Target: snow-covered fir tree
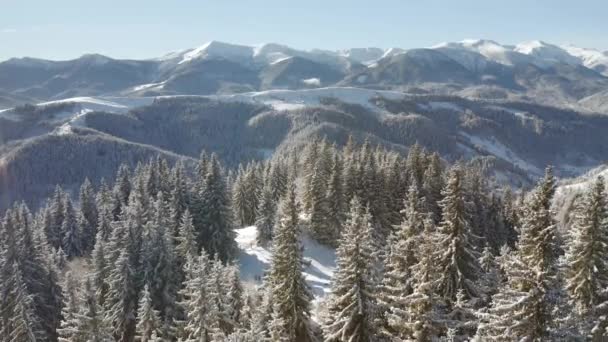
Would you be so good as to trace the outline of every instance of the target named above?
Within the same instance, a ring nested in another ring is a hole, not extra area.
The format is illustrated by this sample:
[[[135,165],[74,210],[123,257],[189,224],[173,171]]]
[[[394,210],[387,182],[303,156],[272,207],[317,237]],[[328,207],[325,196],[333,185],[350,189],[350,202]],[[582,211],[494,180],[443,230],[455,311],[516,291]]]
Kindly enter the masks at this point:
[[[565,257],[565,272],[566,288],[575,307],[580,320],[590,319],[597,320],[592,317],[601,317],[593,310],[603,302],[602,294],[608,287],[608,210],[605,189],[605,180],[600,175],[579,204],[570,233],[570,238]]]
[[[146,284],[140,295],[137,316],[136,335],[135,340],[141,342],[151,342],[153,337],[161,335],[161,322],[159,312],[154,309],[148,284]]]
[[[472,241],[475,237],[471,231],[467,210],[467,206],[462,181],[462,171],[455,167],[450,172],[441,202],[442,212],[442,220],[438,228],[439,239],[436,251],[440,269],[439,290],[440,295],[448,301],[455,301],[458,290],[463,290],[466,298],[476,298],[482,295],[477,281],[482,273],[477,260],[478,256]]]
[[[296,201],[295,185],[292,179],[288,185],[288,189],[279,206],[279,210],[273,243],[273,256],[267,286],[271,286],[272,296],[275,306],[273,310],[277,311],[276,315],[283,321],[283,328],[281,335],[288,336],[291,341],[301,342],[316,341],[316,336],[310,316],[310,308],[311,294],[302,274],[303,262],[302,251],[300,243],[299,213]]]
[[[260,202],[256,216],[256,221],[255,223],[258,231],[257,240],[258,244],[263,246],[268,244],[272,240],[276,214],[276,201],[273,192],[272,186],[270,182],[267,182],[262,189]]]
[[[323,328],[326,341],[375,341],[379,331],[377,327],[379,313],[377,308],[376,295],[377,284],[374,273],[377,266],[372,241],[372,224],[370,214],[365,212],[356,196],[350,204],[351,210],[343,232],[337,252],[337,269],[334,275],[331,294],[328,299],[327,317]]]

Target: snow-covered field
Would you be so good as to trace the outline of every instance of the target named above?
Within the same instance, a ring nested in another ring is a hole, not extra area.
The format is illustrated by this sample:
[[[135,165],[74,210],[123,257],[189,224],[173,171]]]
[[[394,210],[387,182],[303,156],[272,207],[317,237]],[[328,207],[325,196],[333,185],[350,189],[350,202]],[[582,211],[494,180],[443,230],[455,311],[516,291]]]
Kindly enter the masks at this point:
[[[465,137],[475,146],[493,155],[506,161],[533,175],[540,175],[544,172],[537,167],[521,158],[515,153],[494,138],[489,139],[471,135],[463,132],[460,134]]]
[[[380,109],[370,102],[370,99],[378,96],[395,100],[404,98],[405,94],[397,91],[383,91],[351,87],[326,87],[324,88],[298,90],[274,90],[227,95],[217,95],[207,96],[208,98],[215,99],[219,101],[238,101],[250,103],[259,103],[268,104],[279,110],[308,106],[319,105],[323,98],[336,98],[344,102],[348,103],[361,105],[370,109],[375,110]]]
[[[304,249],[303,253],[307,264],[304,270],[305,277],[312,290],[315,297],[315,303],[317,303],[325,297],[330,290],[330,283],[335,267],[335,250],[319,244],[308,237],[304,236],[302,242]],[[258,246],[256,241],[257,229],[254,225],[236,230],[237,235],[236,240],[239,247],[239,262],[241,275],[241,279],[246,282],[260,283],[265,272],[269,269],[272,258],[272,253],[270,248]]]

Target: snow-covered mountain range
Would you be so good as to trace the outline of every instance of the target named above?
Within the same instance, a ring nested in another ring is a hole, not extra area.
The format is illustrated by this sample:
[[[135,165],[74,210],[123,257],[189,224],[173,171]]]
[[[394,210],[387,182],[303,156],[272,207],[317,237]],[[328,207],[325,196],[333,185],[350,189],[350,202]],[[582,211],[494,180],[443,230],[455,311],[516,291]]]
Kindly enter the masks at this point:
[[[13,181],[0,184],[0,205],[13,199],[33,200],[46,196],[56,184],[80,184],[84,178],[97,179],[110,177],[121,162],[136,164],[158,154],[172,160],[196,158],[202,149],[217,153],[231,165],[288,151],[311,139],[325,138],[342,145],[351,134],[361,140],[368,139],[389,149],[404,151],[416,142],[452,161],[460,159],[485,163],[499,182],[526,186],[542,173],[545,166],[551,164],[562,177],[578,176],[608,160],[608,55],[599,51],[536,41],[510,46],[487,40],[464,40],[439,44],[429,48],[405,49],[356,48],[341,50],[300,50],[278,44],[247,46],[214,41],[201,46],[146,60],[120,60],[93,54],[69,61],[52,61],[28,58],[13,59],[0,63],[0,173],[15,174]],[[75,167],[64,173],[66,161]]]
[[[605,105],[597,97],[605,98],[602,92],[608,89],[608,55],[598,50],[567,46],[560,46],[540,41],[527,42],[512,46],[500,44],[491,40],[464,40],[459,42],[442,43],[429,48],[405,49],[356,48],[341,50],[300,50],[276,43],[248,46],[212,41],[198,47],[171,53],[161,57],[147,60],[119,60],[104,56],[92,54],[70,61],[52,61],[29,58],[15,58],[0,63],[0,108],[25,103],[48,101],[80,96],[139,96],[228,94],[275,89],[303,89],[334,86],[351,86],[376,89],[380,88],[428,94],[448,94],[473,98],[505,98],[531,100],[542,103],[575,106],[593,111],[606,111]],[[594,95],[595,101],[581,101]]]

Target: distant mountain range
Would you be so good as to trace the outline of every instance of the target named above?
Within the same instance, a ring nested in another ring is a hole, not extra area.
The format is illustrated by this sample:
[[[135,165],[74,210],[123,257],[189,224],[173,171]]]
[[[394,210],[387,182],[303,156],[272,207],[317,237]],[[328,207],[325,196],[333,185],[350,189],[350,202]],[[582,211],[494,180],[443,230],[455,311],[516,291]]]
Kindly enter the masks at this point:
[[[87,177],[95,181],[110,179],[120,163],[134,165],[159,155],[171,161],[182,160],[190,166],[202,149],[217,153],[229,165],[267,158],[299,148],[306,141],[325,138],[340,145],[352,134],[359,142],[367,139],[386,148],[404,152],[415,142],[451,161],[461,160],[482,164],[499,183],[526,186],[542,174],[545,165],[555,165],[558,176],[575,177],[608,161],[608,55],[599,51],[568,46],[562,47],[538,41],[508,47],[489,40],[467,40],[411,50],[367,48],[336,51],[317,50],[303,51],[276,44],[254,47],[215,42],[150,60],[119,60],[99,55],[86,55],[72,61],[51,61],[29,58],[13,59],[0,63],[0,210],[14,200],[25,200],[34,205],[59,183],[71,190]]]
[[[148,60],[120,60],[98,55],[86,55],[71,61],[52,61],[28,58],[12,59],[0,63],[0,107],[9,107],[16,104],[54,100],[80,96],[141,96],[229,94],[276,89],[305,89],[333,86],[349,86],[389,90],[399,90],[411,93],[454,95],[470,98],[493,98],[532,101],[545,104],[574,106],[583,110],[606,111],[605,92],[608,87],[608,55],[597,50],[555,45],[538,41],[509,46],[489,40],[465,40],[460,42],[444,43],[428,48],[406,50],[402,49],[357,48],[337,51],[319,50],[304,51],[277,44],[267,44],[257,47],[237,45],[213,41],[196,48],[168,54],[162,57]]]

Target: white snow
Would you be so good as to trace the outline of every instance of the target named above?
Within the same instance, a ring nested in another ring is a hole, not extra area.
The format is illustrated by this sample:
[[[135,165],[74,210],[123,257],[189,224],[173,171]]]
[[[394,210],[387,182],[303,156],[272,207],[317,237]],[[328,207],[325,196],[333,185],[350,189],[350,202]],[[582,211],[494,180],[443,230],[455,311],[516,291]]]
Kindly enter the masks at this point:
[[[162,81],[164,82],[152,83],[139,85],[132,88],[133,91],[150,90],[158,90],[163,89],[164,85],[165,85],[166,81]]]
[[[291,56],[287,56],[280,54],[281,55],[276,55],[272,57],[268,57],[272,59],[272,61],[268,64],[273,65],[274,65],[282,62],[294,58]]]
[[[240,62],[246,61],[252,58],[254,53],[254,49],[253,47],[238,45],[215,41],[210,41],[202,46],[188,51],[182,55],[182,59],[178,64],[186,63],[196,59],[207,58],[222,58],[233,61]]]
[[[74,103],[79,104],[82,109],[88,109],[92,111],[105,111],[117,113],[122,113],[126,112],[130,109],[136,107],[151,104],[155,98],[149,97],[140,97],[136,98],[126,97],[76,97],[74,98],[69,98],[55,101],[51,101],[38,104],[39,105],[45,105],[63,103]]]
[[[10,109],[6,109],[0,110],[0,118],[2,118],[13,121],[20,121],[21,119],[16,115],[12,112],[12,108],[8,108]]]
[[[518,44],[514,49],[514,51],[524,54],[533,56],[548,62],[557,62],[575,65],[580,64],[579,59],[573,56],[565,50],[555,45],[536,40],[536,41],[527,42]]]
[[[492,109],[504,111],[512,114],[515,116],[525,120],[526,119],[531,119],[531,117],[529,113],[524,111],[520,111],[515,109],[499,106],[489,106],[489,108],[494,108]]]
[[[563,46],[563,49],[567,51],[571,55],[576,57],[580,60],[583,65],[589,68],[598,68],[603,67],[606,69],[601,73],[605,76],[608,76],[608,55],[597,50],[593,49],[589,49],[572,46]]]
[[[331,280],[335,269],[335,250],[319,244],[307,236],[303,236],[301,241],[304,248],[303,253],[307,265],[304,270],[304,276],[311,288],[315,297],[315,304],[320,301],[329,293]],[[272,253],[271,248],[258,246],[256,241],[257,229],[254,225],[236,230],[236,241],[239,247],[239,262],[241,277],[242,280],[248,282],[254,282],[259,284],[266,271],[268,271],[272,260]]]
[[[78,113],[70,118],[68,122],[65,123],[56,130],[57,135],[61,135],[68,134],[72,132],[72,127],[77,126],[85,126],[84,117],[87,113],[92,112],[92,110],[88,109],[84,108],[86,109],[81,109]]]
[[[361,105],[375,111],[380,111],[380,109],[368,101],[373,98],[378,96],[395,100],[402,99],[406,94],[396,91],[383,91],[350,87],[325,87],[321,88],[296,90],[272,90],[237,94],[223,95],[215,95],[205,96],[208,98],[220,101],[238,101],[248,103],[257,103],[270,105],[276,109],[281,110],[302,108],[306,106],[312,106],[319,105],[322,98],[336,98],[347,103],[356,104]]]
[[[519,156],[494,138],[485,138],[472,135],[464,132],[460,132],[461,135],[467,138],[474,146],[495,156],[506,161],[507,161],[525,171],[535,175],[541,175],[542,171],[537,167],[519,157]]]
[[[357,77],[357,82],[360,83],[365,83],[367,80],[368,76],[366,75],[361,75]]]
[[[321,84],[321,82],[319,78],[310,78],[308,79],[303,79],[302,82],[303,83],[310,86],[320,86]]]

